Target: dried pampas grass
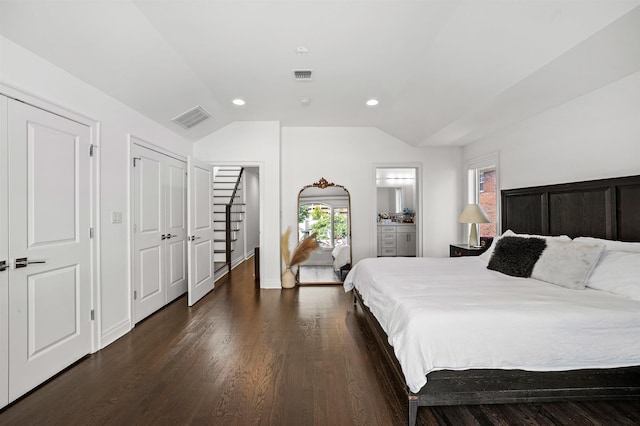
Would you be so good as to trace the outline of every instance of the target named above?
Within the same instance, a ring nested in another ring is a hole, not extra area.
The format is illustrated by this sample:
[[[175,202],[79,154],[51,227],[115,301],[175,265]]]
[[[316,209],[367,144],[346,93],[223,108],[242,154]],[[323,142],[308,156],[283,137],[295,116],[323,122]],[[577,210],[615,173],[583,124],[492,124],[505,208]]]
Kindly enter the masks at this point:
[[[286,228],[288,229],[282,234],[280,244],[280,249],[282,258],[287,268],[289,268],[289,264],[290,256],[289,246],[290,228]]]
[[[308,259],[312,252],[318,248],[318,243],[316,239],[316,234],[312,234],[301,241],[297,245],[292,254],[289,267],[302,263]]]
[[[291,254],[289,250],[289,246],[290,228],[288,228],[283,234],[281,238],[280,245],[281,254],[283,261],[288,269],[307,260],[313,251],[315,251],[318,247],[318,243],[316,239],[316,234],[313,234],[301,240]]]

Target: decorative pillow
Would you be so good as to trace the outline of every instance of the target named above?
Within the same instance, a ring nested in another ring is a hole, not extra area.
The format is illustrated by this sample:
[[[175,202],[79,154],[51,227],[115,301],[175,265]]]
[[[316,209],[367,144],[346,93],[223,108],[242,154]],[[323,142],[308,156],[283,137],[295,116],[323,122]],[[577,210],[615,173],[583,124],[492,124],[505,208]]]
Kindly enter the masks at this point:
[[[503,233],[501,237],[495,237],[491,246],[482,254],[478,257],[482,259],[486,262],[489,262],[493,253],[493,251],[496,246],[499,239],[506,236],[517,236],[527,238],[533,237],[548,240],[571,241],[571,238],[566,235],[556,236],[543,236],[539,235],[519,234],[514,233],[512,230],[508,230]]]
[[[640,242],[626,242],[610,240],[588,237],[578,237],[573,240],[579,242],[599,243],[605,245],[605,249],[608,250],[632,252],[640,252]]]
[[[540,238],[528,238],[509,236],[503,236],[497,243],[493,251],[493,254],[486,268],[493,270],[509,275],[519,277],[530,277],[536,262],[545,248],[546,244],[545,240]]]
[[[531,277],[543,281],[572,289],[584,289],[588,279],[605,248],[604,244],[583,243],[571,241],[567,242],[552,240],[547,242],[547,247],[542,253],[532,272]]]
[[[587,282],[587,287],[605,291],[640,301],[640,252],[634,252],[607,250],[602,255]]]

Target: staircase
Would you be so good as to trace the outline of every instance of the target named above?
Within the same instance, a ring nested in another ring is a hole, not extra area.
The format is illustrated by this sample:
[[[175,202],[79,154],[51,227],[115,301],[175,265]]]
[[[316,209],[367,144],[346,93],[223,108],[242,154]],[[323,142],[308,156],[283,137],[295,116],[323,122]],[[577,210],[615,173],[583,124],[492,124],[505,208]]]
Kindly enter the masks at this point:
[[[241,182],[243,171],[243,167],[233,167],[229,166],[219,168],[214,176],[213,185],[214,263],[216,273],[227,267],[231,273],[232,261],[231,257],[235,248],[239,230],[244,217],[244,207]]]

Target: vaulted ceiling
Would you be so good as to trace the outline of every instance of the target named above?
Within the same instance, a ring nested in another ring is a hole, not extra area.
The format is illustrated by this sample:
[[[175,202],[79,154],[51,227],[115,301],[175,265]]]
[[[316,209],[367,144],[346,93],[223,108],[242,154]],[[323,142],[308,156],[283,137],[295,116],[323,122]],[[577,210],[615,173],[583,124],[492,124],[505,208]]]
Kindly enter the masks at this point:
[[[606,85],[640,70],[640,0],[427,0],[417,1],[339,0],[235,0],[231,1],[159,0],[0,0],[0,34],[194,142],[233,121],[278,120],[285,126],[374,126],[412,145],[463,145]],[[187,131],[170,120],[198,104],[211,113],[213,117]],[[313,70],[312,81],[294,81],[293,69]],[[380,102],[373,108],[364,103],[373,97]],[[232,105],[234,98],[243,98],[245,106]]]

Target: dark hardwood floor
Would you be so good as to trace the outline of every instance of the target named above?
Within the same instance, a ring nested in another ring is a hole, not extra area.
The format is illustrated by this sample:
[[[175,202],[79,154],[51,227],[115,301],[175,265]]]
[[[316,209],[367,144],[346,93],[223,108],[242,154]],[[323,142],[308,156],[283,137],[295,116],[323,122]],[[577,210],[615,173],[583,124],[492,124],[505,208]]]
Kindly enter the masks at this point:
[[[253,262],[245,262],[216,284],[215,290],[192,308],[186,307],[186,298],[181,298],[136,326],[134,330],[106,348],[88,357],[0,412],[0,425],[190,425],[400,425],[405,423],[405,405],[397,391],[397,385],[388,378],[382,356],[376,349],[360,311],[354,309],[351,294],[345,294],[341,286],[311,286],[282,291],[256,289],[253,277]],[[430,425],[640,425],[640,401],[497,405],[420,408],[418,424]]]

